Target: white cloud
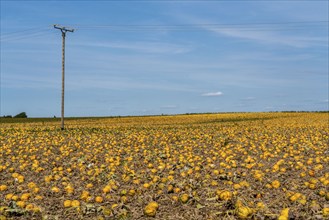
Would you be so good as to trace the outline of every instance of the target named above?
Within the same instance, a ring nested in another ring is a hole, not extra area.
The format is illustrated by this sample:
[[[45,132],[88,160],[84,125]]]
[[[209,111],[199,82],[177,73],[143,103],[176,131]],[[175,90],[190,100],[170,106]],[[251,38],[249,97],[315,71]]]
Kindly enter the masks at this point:
[[[226,29],[220,29],[207,26],[203,29],[214,32],[218,34],[242,39],[251,40],[264,43],[280,44],[299,48],[308,47],[315,45],[326,46],[327,39],[322,37],[299,36],[291,36],[279,34],[279,31],[267,31],[247,30],[234,28]]]
[[[162,109],[175,109],[179,107],[175,105],[164,105],[166,106],[161,106]]]
[[[166,53],[177,54],[186,53],[192,50],[191,46],[187,45],[182,45],[169,43],[157,42],[145,42],[142,41],[138,42],[108,42],[86,43],[77,43],[73,45],[82,46],[95,47],[112,48],[137,51],[145,53]]]
[[[217,92],[211,92],[202,94],[201,96],[210,97],[214,97],[223,95],[223,93],[219,91]]]
[[[137,80],[134,78],[122,77],[100,76],[93,76],[91,72],[88,76],[83,76],[78,79],[80,80],[73,81],[71,80],[67,82],[67,89],[73,89],[77,90],[88,89],[125,90],[129,90],[144,89],[158,91],[172,91],[191,92],[195,92],[195,89],[187,85],[183,85],[179,83],[163,83],[163,81]]]
[[[37,89],[55,89],[60,88],[60,81],[58,76],[58,81],[56,78],[47,76],[39,76],[41,75],[35,76],[31,76],[21,75],[15,74],[5,73],[3,77],[1,79],[1,86],[4,88],[12,88],[16,89],[20,88]]]
[[[253,97],[247,97],[242,100],[244,100],[248,101],[255,100],[257,98]]]
[[[212,32],[218,35],[256,42],[258,43],[269,44],[281,45],[299,48],[305,48],[315,46],[327,47],[328,41],[327,36],[317,36],[311,35],[307,32],[303,33],[302,34],[296,31],[296,33],[287,32],[283,32],[281,27],[276,25],[267,27],[259,25],[251,25],[242,27],[240,26],[235,27],[233,26],[219,26],[219,27],[208,25],[201,25],[204,24],[212,24],[217,23],[212,21],[193,17],[189,16],[185,16],[181,18],[190,23],[201,24],[199,27],[201,29]],[[289,29],[289,25],[287,28]]]

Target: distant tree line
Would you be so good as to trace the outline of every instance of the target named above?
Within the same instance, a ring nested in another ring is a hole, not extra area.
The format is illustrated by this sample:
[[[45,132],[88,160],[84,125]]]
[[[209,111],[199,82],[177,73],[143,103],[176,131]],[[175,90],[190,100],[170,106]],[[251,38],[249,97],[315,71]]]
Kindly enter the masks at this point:
[[[272,113],[329,113],[329,111],[269,111]]]
[[[13,117],[11,116],[13,115],[4,115],[3,118],[27,118],[28,117],[26,113],[27,112],[22,112],[18,114]]]

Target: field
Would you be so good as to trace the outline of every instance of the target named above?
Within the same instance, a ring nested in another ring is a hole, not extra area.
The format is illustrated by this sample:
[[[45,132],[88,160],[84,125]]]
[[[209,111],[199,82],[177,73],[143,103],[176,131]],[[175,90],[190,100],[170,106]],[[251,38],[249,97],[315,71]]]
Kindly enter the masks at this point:
[[[235,114],[213,114],[166,116],[99,118],[70,119],[66,121],[67,129],[61,132],[58,119],[38,120],[28,119],[16,121],[12,119],[1,119],[0,132],[1,147],[0,168],[0,219],[194,219],[329,219],[329,113],[237,113]]]

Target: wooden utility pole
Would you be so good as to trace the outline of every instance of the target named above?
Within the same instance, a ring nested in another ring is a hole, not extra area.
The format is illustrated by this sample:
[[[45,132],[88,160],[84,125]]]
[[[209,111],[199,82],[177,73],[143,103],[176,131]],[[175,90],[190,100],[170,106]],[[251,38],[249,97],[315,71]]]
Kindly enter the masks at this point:
[[[69,29],[65,27],[57,26],[59,25],[54,25],[54,28],[57,29],[61,30],[62,36],[62,86],[61,103],[61,130],[64,130],[64,97],[65,79],[65,42],[66,32],[72,32],[75,30],[73,29]]]

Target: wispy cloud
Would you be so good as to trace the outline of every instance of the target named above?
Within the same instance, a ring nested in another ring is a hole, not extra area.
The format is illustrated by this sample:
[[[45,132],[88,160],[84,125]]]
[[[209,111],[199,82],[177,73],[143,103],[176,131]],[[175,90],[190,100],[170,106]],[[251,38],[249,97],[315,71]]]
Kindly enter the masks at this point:
[[[202,26],[203,29],[213,32],[222,36],[226,36],[231,37],[247,40],[251,40],[255,42],[261,43],[272,44],[279,44],[294,47],[301,48],[313,46],[327,46],[327,42],[328,42],[327,38],[323,37],[304,36],[300,36],[283,34],[278,30],[269,30],[265,31],[261,30],[251,30],[235,28],[224,29],[216,28],[209,26]]]
[[[223,95],[223,93],[219,91],[217,92],[213,92],[205,93],[201,94],[201,96],[210,97],[215,97]]]
[[[73,82],[72,80],[67,82],[67,88],[74,90],[94,89],[115,90],[142,90],[165,91],[169,91],[192,92],[196,91],[188,85],[182,85],[179,83],[165,83],[161,81],[140,80],[135,78],[119,77],[108,77],[104,76],[100,77],[92,76],[84,76],[79,78],[79,80]]]
[[[25,88],[32,89],[55,89],[60,88],[60,81],[59,79],[57,80],[52,77],[46,76],[40,77],[42,76],[26,76],[14,74],[6,76],[5,76],[1,78],[1,86],[4,88],[8,88],[21,89]]]
[[[184,45],[168,43],[158,42],[147,42],[142,41],[138,42],[108,42],[86,43],[75,43],[74,45],[78,46],[95,47],[110,48],[128,50],[132,50],[145,53],[163,53],[180,54],[189,52],[193,49],[191,45]]]
[[[165,105],[160,107],[162,108],[160,109],[175,109],[179,107],[176,105]]]
[[[257,99],[254,97],[245,97],[247,98],[243,98],[242,100],[247,101],[251,101]]]
[[[212,32],[220,36],[223,36],[235,38],[243,40],[252,41],[256,43],[269,44],[274,44],[278,45],[289,46],[299,48],[305,48],[315,46],[319,46],[328,47],[328,40],[327,36],[317,36],[311,35],[309,31],[287,31],[283,28],[279,26],[247,26],[243,27],[239,26],[225,27],[218,27],[210,25],[201,25],[204,24],[212,24],[217,23],[207,19],[202,19],[190,16],[184,15],[179,18],[184,20],[188,23],[200,24],[199,28],[207,31]]]

